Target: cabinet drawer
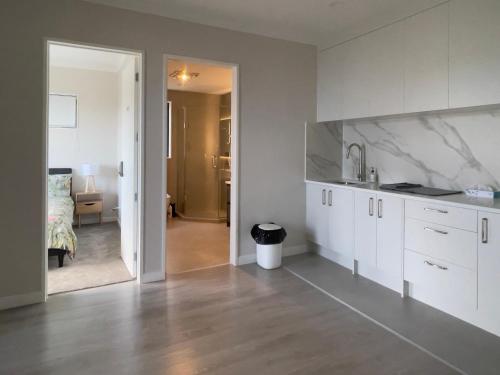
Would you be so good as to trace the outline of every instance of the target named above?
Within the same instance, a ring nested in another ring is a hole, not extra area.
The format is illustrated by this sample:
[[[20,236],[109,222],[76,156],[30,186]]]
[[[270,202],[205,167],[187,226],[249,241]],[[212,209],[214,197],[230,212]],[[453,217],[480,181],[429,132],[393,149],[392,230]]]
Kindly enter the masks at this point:
[[[85,202],[80,202],[76,204],[76,214],[98,213],[102,212],[102,201],[87,201]]]
[[[407,199],[405,202],[405,216],[412,218],[439,224],[469,231],[476,232],[477,230],[477,212],[474,210],[449,206],[428,202],[423,202]]]
[[[430,256],[437,259],[442,260],[474,270],[477,263],[477,233],[467,231],[409,218],[405,219],[405,248]]]
[[[414,285],[413,287],[418,289],[425,294],[426,300],[445,310],[452,309],[457,307],[471,309],[475,309],[477,305],[477,284],[476,273],[461,267],[449,263],[416,253],[405,248],[404,257],[404,279]]]

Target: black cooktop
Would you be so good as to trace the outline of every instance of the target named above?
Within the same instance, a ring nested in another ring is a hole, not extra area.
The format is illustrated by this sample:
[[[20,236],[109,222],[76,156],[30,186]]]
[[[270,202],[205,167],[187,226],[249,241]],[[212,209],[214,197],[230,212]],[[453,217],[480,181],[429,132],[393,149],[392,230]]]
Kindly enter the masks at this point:
[[[382,190],[388,190],[407,193],[431,196],[440,196],[458,194],[462,193],[462,191],[458,191],[427,187],[419,184],[415,184],[403,182],[404,183],[386,184],[378,186]]]

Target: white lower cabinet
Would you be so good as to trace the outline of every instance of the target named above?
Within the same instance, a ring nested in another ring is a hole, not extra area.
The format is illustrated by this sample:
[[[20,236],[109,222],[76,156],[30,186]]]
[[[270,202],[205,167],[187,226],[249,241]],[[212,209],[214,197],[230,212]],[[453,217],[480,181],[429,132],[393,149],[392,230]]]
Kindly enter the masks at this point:
[[[329,242],[329,248],[333,251],[339,254],[346,259],[352,260],[354,252],[353,239],[354,241],[354,195],[353,191],[341,188],[332,188],[329,192],[331,198],[328,202],[331,204],[329,214],[329,231],[330,235]]]
[[[402,279],[403,228],[404,210],[404,199],[387,195],[361,191],[356,191],[355,196],[355,258],[358,263],[358,272],[362,275],[372,279],[390,288],[401,291],[403,286]]]
[[[308,240],[324,247],[328,247],[329,241],[329,207],[327,201],[327,193],[330,188],[326,185],[313,184],[309,183],[306,187],[306,229]]]
[[[376,200],[377,200],[376,194],[369,192],[357,191],[355,194],[355,258],[358,262],[371,267],[376,267],[377,263],[377,221],[375,209]]]
[[[478,310],[485,323],[486,328],[500,335],[500,297],[499,293],[500,281],[500,214],[489,213],[478,211],[478,276]]]
[[[410,250],[405,250],[404,259],[404,274],[405,278],[410,284],[410,290],[414,297],[422,301],[445,311],[455,314],[462,315],[474,310],[476,306],[477,285],[476,280],[476,273],[468,269],[440,259],[436,259]]]
[[[354,193],[349,189],[337,188],[327,185],[308,183],[306,189],[306,228],[309,241],[316,243],[326,250],[333,251],[345,261],[344,266],[350,263],[353,257],[354,215],[353,207],[354,205],[353,197]]]
[[[500,284],[500,214],[468,205],[453,204],[435,199],[424,200],[371,190],[316,183],[307,183],[307,216],[306,223],[309,240],[320,245],[320,254],[346,267],[351,268],[364,277],[423,302],[500,336],[500,295],[498,291]]]

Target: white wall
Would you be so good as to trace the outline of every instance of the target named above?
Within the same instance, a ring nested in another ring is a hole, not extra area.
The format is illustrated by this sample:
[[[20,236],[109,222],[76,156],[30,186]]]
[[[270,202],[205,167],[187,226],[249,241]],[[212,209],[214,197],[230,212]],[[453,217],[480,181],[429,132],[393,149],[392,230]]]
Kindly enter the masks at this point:
[[[243,33],[113,8],[76,0],[3,0],[0,15],[0,32],[2,44],[2,58],[0,64],[2,75],[0,110],[2,121],[0,128],[0,171],[16,184],[0,183],[0,201],[4,214],[0,216],[0,235],[4,240],[0,249],[0,297],[41,292],[42,282],[41,252],[44,247],[44,146],[44,38],[55,38],[145,51],[145,73],[144,244],[145,252],[141,272],[152,278],[161,277],[162,241],[163,236],[161,199],[164,195],[162,184],[165,172],[162,168],[164,157],[163,151],[162,100],[163,54],[174,54],[239,64],[240,82],[240,217],[239,254],[250,254],[256,249],[249,234],[252,224],[271,219],[285,226],[288,233],[285,246],[305,245],[305,226],[304,143],[304,121],[316,119],[316,47]]]
[[[49,167],[69,167],[73,169],[73,193],[85,191],[85,177],[80,175],[80,168],[83,163],[97,164],[100,168],[99,174],[95,177],[96,189],[103,192],[104,205],[103,210],[103,219],[107,221],[116,220],[116,214],[111,210],[118,205],[117,178],[117,169],[118,159],[117,140],[119,117],[118,105],[119,85],[118,73],[60,67],[51,67],[49,88],[52,93],[69,94],[78,95],[78,128],[49,128],[48,159]],[[82,222],[96,222],[96,218],[88,215],[82,218]]]

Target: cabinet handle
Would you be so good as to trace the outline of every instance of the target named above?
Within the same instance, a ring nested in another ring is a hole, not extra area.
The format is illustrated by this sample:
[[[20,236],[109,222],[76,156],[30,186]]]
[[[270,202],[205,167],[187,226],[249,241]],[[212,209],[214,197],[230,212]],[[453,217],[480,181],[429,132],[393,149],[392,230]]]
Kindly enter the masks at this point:
[[[382,213],[383,206],[382,199],[378,199],[377,214],[378,218],[382,218],[383,214]]]
[[[322,189],[322,205],[325,205],[326,203],[326,189]]]
[[[328,205],[331,206],[332,206],[333,202],[332,195],[332,190],[329,190],[328,193]]]
[[[439,265],[431,262],[427,260],[425,260],[424,263],[430,266],[436,267],[441,270],[448,270],[448,268],[444,266]]]
[[[487,242],[488,244],[488,219],[486,218],[482,218],[482,234],[481,239],[482,237],[482,243],[486,244]]]
[[[430,211],[439,213],[444,214],[448,214],[448,211],[439,209],[431,208],[428,207],[424,208],[424,211]]]
[[[374,198],[369,198],[369,216],[373,216],[374,212]]]
[[[429,231],[440,234],[445,235],[449,234],[448,233],[448,232],[428,227],[424,227],[424,230]]]

